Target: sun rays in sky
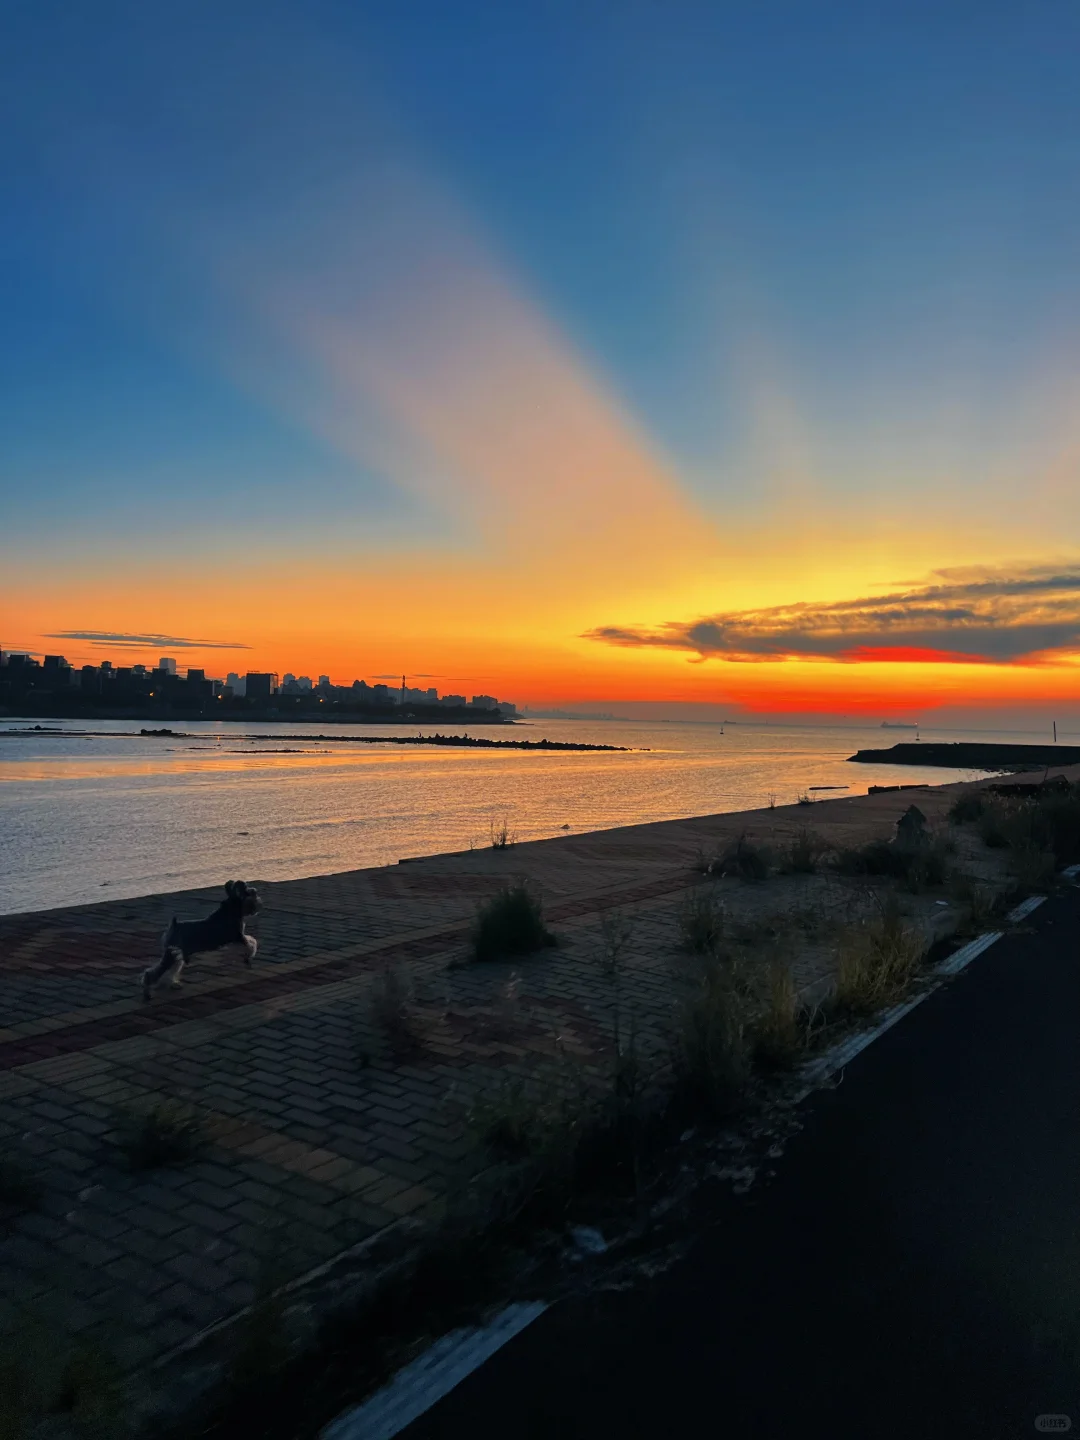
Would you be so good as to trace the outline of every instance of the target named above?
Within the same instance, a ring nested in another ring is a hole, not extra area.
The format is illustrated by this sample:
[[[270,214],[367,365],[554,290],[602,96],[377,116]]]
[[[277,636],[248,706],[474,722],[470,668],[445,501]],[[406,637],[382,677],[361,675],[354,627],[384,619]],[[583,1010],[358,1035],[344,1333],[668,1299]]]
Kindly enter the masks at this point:
[[[1080,219],[1044,152],[1080,126],[1068,88],[1018,19],[966,62],[960,33],[940,37],[958,65],[991,71],[961,115],[918,47],[852,20],[842,47],[800,60],[795,9],[782,55],[752,12],[722,37],[708,8],[687,3],[616,35],[600,20],[511,21],[465,6],[452,44],[437,13],[375,24],[328,3],[311,19],[294,8],[162,7],[154,16],[117,6],[117,29],[70,14],[23,18],[24,71],[6,100],[31,160],[5,153],[17,214],[6,277],[14,317],[0,410],[3,646],[98,659],[124,636],[170,637],[198,665],[360,676],[402,670],[474,675],[519,703],[672,699],[764,711],[851,713],[1080,704],[1080,289],[1067,267]],[[905,75],[922,109],[909,124],[901,89],[873,88],[874,68]],[[1060,95],[1053,119],[1039,116],[1037,95]],[[799,108],[821,63],[817,109]],[[739,77],[761,64],[760,95]],[[1017,91],[994,99],[997,69]]]

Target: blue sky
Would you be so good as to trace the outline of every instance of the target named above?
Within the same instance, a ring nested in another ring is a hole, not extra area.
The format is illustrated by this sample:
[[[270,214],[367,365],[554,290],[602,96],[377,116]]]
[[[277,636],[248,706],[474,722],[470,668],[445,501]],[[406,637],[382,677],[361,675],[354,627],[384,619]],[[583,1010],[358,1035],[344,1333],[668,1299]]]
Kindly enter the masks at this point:
[[[662,485],[744,555],[772,531],[798,560],[788,589],[752,601],[786,603],[825,572],[798,547],[798,529],[855,526],[845,543],[879,557],[856,586],[915,581],[951,562],[1068,559],[1079,544],[1077,397],[1080,369],[1080,12],[1073,3],[544,3],[72,4],[8,2],[0,113],[0,175],[8,205],[0,239],[0,554],[16,567],[94,542],[122,570],[134,549],[164,535],[212,551],[238,544],[263,555],[374,557],[420,549],[486,561],[485,507],[506,502],[505,526],[522,525],[513,466],[501,478],[447,425],[462,399],[454,357],[493,387],[512,353],[523,377],[555,363],[664,475]],[[639,611],[588,615],[594,625],[690,619]],[[967,526],[972,534],[953,554],[946,538]],[[915,517],[930,524],[922,563]]]
[[[1027,394],[1044,370],[1074,363],[1080,310],[1079,13],[1072,4],[658,4],[131,5],[9,5],[4,163],[8,210],[0,288],[5,324],[0,442],[17,512],[41,513],[25,482],[45,479],[90,523],[112,495],[138,495],[144,466],[168,483],[178,462],[219,490],[223,471],[285,484],[303,468],[332,491],[341,479],[337,457],[223,378],[191,344],[189,305],[216,306],[206,282],[156,228],[170,196],[233,208],[250,198],[253,245],[300,243],[324,221],[298,212],[310,185],[334,187],[358,160],[408,155],[454,192],[538,300],[600,369],[705,499],[738,501],[761,370],[791,395],[816,435],[815,454],[839,491],[867,484],[863,463],[906,443],[916,474],[962,444],[969,468],[987,453],[1035,445],[1060,399]],[[361,507],[381,513],[389,499],[377,477],[353,468]],[[302,114],[274,113],[279,76],[282,106],[299,96]],[[322,65],[334,73],[316,96]]]

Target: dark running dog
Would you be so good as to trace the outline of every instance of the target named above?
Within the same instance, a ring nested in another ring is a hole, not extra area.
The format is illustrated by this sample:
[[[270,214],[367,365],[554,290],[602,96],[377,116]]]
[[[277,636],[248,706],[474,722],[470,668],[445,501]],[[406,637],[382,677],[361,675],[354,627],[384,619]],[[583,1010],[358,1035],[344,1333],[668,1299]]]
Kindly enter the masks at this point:
[[[210,916],[200,921],[180,921],[174,916],[162,939],[162,953],[159,962],[142,973],[140,981],[144,1000],[149,1000],[154,986],[171,970],[173,987],[179,985],[182,970],[191,955],[223,948],[232,945],[242,946],[244,963],[249,967],[257,951],[257,941],[245,932],[245,920],[259,911],[261,902],[255,889],[241,881],[226,882],[226,898]]]

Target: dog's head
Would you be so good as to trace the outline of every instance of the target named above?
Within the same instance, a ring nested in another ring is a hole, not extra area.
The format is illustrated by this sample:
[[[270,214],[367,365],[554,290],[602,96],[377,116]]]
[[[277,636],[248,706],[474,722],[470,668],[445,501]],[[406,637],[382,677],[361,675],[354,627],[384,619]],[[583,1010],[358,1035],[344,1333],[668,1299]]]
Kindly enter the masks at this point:
[[[255,888],[242,881],[230,881],[225,884],[228,901],[238,909],[240,914],[245,916],[253,915],[261,909],[261,900]]]

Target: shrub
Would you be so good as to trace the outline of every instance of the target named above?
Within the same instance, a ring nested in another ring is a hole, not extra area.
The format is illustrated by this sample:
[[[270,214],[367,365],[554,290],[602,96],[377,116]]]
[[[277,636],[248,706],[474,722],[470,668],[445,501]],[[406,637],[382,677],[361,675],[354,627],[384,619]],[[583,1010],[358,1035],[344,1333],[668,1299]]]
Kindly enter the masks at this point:
[[[796,835],[783,850],[780,867],[782,872],[788,874],[812,874],[816,872],[825,848],[824,842],[815,833],[804,827],[798,831]]]
[[[497,960],[508,956],[532,953],[556,943],[555,938],[544,926],[541,903],[523,882],[501,890],[479,909],[473,935],[474,956],[477,961]]]
[[[1055,787],[1035,790],[1023,796],[996,796],[986,802],[978,824],[984,843],[993,848],[1028,848],[1051,853],[1059,866],[1080,858],[1080,789]]]
[[[692,891],[679,911],[679,928],[684,948],[695,954],[711,954],[717,952],[723,939],[725,920],[725,910],[722,902],[718,900],[712,890],[707,888]]]
[[[132,1169],[141,1170],[183,1163],[194,1156],[203,1143],[202,1127],[197,1116],[187,1108],[168,1102],[161,1102],[147,1112],[127,1117],[120,1127],[119,1147]]]
[[[689,1108],[702,1109],[713,1115],[726,1115],[736,1108],[749,1078],[750,1058],[746,1001],[729,966],[712,957],[704,966],[693,992],[683,1003],[680,1009],[674,1065],[680,1098]]]
[[[999,800],[984,804],[979,820],[979,834],[985,845],[990,848],[1008,848],[1015,830],[1015,808]]]
[[[490,823],[490,832],[491,848],[496,849],[504,849],[512,847],[517,841],[517,834],[509,828],[508,821],[505,816],[501,823],[497,823],[493,818]]]
[[[1012,868],[1019,888],[1026,891],[1038,891],[1051,887],[1055,878],[1056,865],[1053,851],[1041,849],[1036,842],[1024,842],[1012,848]]]
[[[767,878],[770,868],[770,855],[766,848],[756,844],[744,833],[723,851],[712,864],[711,873],[720,876],[734,876],[751,881],[760,881]]]
[[[917,930],[906,925],[896,907],[888,907],[876,922],[849,931],[841,943],[834,999],[835,1005],[840,1011],[860,1015],[869,1014],[900,998],[915,979],[926,951],[925,939]]]
[[[1042,849],[1051,851],[1058,865],[1065,865],[1080,859],[1080,790],[1074,787],[1067,792],[1049,792],[1038,800],[1032,808],[1034,812],[1030,829],[1030,839]]]
[[[948,813],[948,818],[951,823],[957,825],[975,822],[980,819],[983,814],[985,807],[984,797],[978,792],[967,792],[958,797],[951,807]]]
[[[901,881],[914,891],[943,884],[948,876],[949,843],[940,839],[932,839],[928,844],[913,848],[906,848],[881,840],[873,841],[861,847],[842,850],[836,855],[836,868],[845,874],[872,877],[887,877]]]

